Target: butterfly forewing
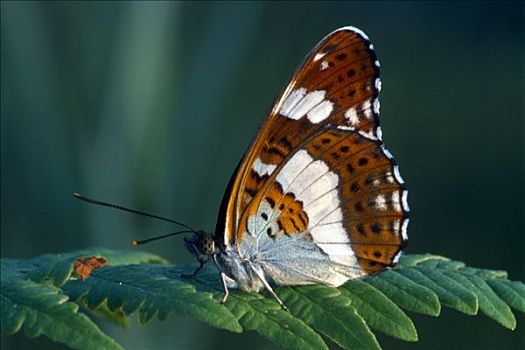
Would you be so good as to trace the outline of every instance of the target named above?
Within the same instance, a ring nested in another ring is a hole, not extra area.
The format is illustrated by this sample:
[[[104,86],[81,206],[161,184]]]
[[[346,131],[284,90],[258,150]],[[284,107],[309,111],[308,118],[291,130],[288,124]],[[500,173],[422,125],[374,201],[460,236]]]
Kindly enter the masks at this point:
[[[382,145],[379,124],[379,64],[372,46],[365,34],[352,27],[346,27],[332,33],[322,40],[307,57],[275,104],[237,170],[225,196],[223,218],[218,224],[226,246],[242,241],[245,234],[257,236],[263,234],[271,237],[304,235],[311,240],[335,263],[354,268],[355,275],[376,271],[391,264],[398,256],[406,235],[408,206],[402,180],[390,154]]]

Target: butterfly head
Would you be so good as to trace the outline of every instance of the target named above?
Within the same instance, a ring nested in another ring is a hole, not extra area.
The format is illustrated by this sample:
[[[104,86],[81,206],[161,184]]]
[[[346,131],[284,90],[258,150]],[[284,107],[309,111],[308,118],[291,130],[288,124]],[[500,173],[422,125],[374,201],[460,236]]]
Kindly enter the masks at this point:
[[[193,254],[197,256],[198,259],[214,255],[216,249],[213,235],[204,231],[200,230],[201,231],[196,231],[189,237],[185,237],[184,240],[186,248]]]

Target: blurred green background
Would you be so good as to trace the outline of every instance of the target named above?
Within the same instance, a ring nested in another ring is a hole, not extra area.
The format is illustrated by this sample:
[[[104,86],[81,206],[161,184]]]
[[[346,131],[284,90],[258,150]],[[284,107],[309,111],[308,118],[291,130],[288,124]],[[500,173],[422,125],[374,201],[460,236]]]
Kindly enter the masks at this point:
[[[259,3],[147,3],[133,2],[59,3],[1,2],[1,257],[23,258],[93,246],[130,250],[129,241],[172,230],[171,225],[81,203],[70,196],[73,191],[175,218],[194,226],[213,230],[224,186],[276,95],[307,52],[327,33],[343,25],[356,25],[371,37],[381,62],[383,88],[381,110],[385,143],[395,156],[410,190],[411,220],[408,253],[436,252],[475,266],[508,270],[512,279],[524,279],[524,2],[406,3],[385,2]],[[518,330],[509,332],[484,316],[468,317],[444,308],[440,319],[414,315],[421,342],[412,345],[380,335],[379,339],[386,349],[518,349],[525,344],[525,317],[518,315]],[[142,328],[133,323],[127,331],[103,323],[102,327],[127,349],[273,349],[273,344],[252,333],[234,335],[185,318],[171,317],[166,322],[154,321]],[[192,260],[177,237],[145,247],[175,262]],[[43,338],[32,341],[20,335],[1,338],[2,349],[63,349]]]

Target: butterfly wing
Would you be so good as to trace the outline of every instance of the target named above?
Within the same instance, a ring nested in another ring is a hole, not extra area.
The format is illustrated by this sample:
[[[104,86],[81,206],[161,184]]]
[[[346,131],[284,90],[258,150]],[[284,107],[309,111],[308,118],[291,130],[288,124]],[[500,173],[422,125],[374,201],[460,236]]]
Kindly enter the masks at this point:
[[[395,260],[405,240],[408,208],[402,179],[390,154],[382,145],[379,123],[379,65],[373,47],[364,33],[352,27],[346,27],[335,31],[323,39],[306,58],[274,105],[263,126],[239,165],[227,189],[216,231],[225,247],[241,242],[245,234],[256,236],[264,234],[270,237],[304,235],[312,241],[335,263],[357,268],[361,271],[377,271]]]

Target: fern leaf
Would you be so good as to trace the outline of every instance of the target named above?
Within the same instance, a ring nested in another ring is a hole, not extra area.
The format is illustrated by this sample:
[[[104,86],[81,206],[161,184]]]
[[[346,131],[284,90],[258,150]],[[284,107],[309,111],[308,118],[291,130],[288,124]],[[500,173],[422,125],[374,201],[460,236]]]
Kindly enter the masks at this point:
[[[413,268],[398,269],[398,272],[412,281],[428,288],[437,294],[440,302],[444,305],[455,309],[466,314],[473,315],[477,314],[478,308],[478,300],[475,294],[471,292],[453,279],[442,273],[435,270],[427,269],[425,265],[425,270],[423,271]]]
[[[422,285],[416,283],[393,270],[390,270],[373,277],[365,278],[366,282],[377,288],[398,305],[404,308],[415,312],[437,317],[440,313],[441,307],[438,297],[433,291]]]
[[[348,282],[344,287],[340,288],[341,292],[351,300],[351,305],[356,309],[357,313],[363,317],[366,322],[370,327],[388,335],[407,341],[418,341],[416,329],[411,319],[394,303],[376,288],[360,280],[353,280]]]
[[[468,274],[452,273],[448,272],[448,275],[460,282],[475,293],[479,301],[479,308],[483,313],[505,327],[513,330],[516,326],[516,320],[508,305],[502,301],[483,279],[475,274]]]
[[[370,330],[366,323],[351,304],[351,300],[343,295],[338,289],[316,285],[318,286],[305,286],[293,288],[282,288],[278,290],[279,295],[283,301],[289,308],[292,315],[302,320],[314,329],[339,345],[343,348],[352,349],[381,349],[374,335]]]
[[[278,345],[286,349],[328,349],[321,337],[300,319],[285,311],[272,300],[256,294],[241,293],[237,293],[231,296],[225,306],[238,320],[245,331],[255,331],[261,335],[269,339]]]
[[[319,285],[276,288],[276,291],[291,311],[286,313],[267,293],[248,293],[232,290],[227,302],[224,306],[218,302],[222,297],[222,290],[217,271],[212,267],[193,279],[181,278],[182,273],[190,273],[194,267],[189,265],[161,265],[166,261],[151,254],[123,253],[98,248],[57,255],[47,255],[28,260],[2,260],[2,332],[11,334],[24,327],[28,335],[44,334],[55,340],[81,349],[118,348],[118,344],[106,336],[78,309],[78,304],[93,317],[99,316],[124,325],[129,315],[136,313],[140,322],[145,323],[156,316],[163,320],[171,313],[193,317],[216,327],[234,332],[255,331],[285,349],[327,349],[323,336],[344,349],[381,349],[372,329],[406,341],[418,341],[418,336],[414,324],[402,309],[437,317],[443,305],[469,315],[477,314],[479,310],[506,328],[515,329],[516,321],[511,308],[525,313],[525,286],[522,282],[508,281],[506,272],[468,267],[463,263],[440,256],[427,254],[404,256],[398,266],[375,276],[351,281],[338,289]],[[71,276],[73,260],[83,256],[101,256],[108,260],[109,265],[96,270],[84,281]],[[79,331],[93,332],[92,343],[76,343],[63,337]]]
[[[156,315],[162,320],[166,318],[169,313],[174,312],[181,315],[191,316],[217,327],[240,333],[241,328],[237,321],[230,312],[216,302],[211,293],[197,293],[195,286],[178,278],[170,278],[159,272],[159,267],[153,265],[127,265],[108,268],[103,268],[91,274],[90,278],[84,281],[78,280],[71,281],[63,287],[66,293],[71,296],[73,300],[84,300],[90,308],[97,309],[107,300],[107,304],[110,310],[121,308],[127,315],[139,310],[139,320],[144,324]],[[160,267],[165,270],[170,268],[166,267]]]
[[[489,280],[487,282],[497,295],[506,303],[517,310],[525,313],[525,284],[521,282],[517,281],[499,280]]]
[[[44,281],[49,280],[54,286],[59,287],[65,283],[70,277],[73,271],[73,262],[79,258],[89,256],[103,257],[108,261],[107,266],[148,263],[151,264],[163,264],[167,262],[165,259],[161,258],[156,255],[139,251],[124,252],[111,250],[103,248],[91,248],[64,254],[48,254],[37,257],[28,261],[27,264],[34,266],[28,277],[34,281],[40,283]]]
[[[107,336],[85,315],[78,312],[79,305],[68,301],[68,296],[64,295],[59,288],[39,284],[29,280],[20,278],[20,274],[15,271],[8,271],[14,267],[2,261],[2,271],[0,299],[1,303],[1,329],[4,334],[14,334],[23,328],[27,337],[32,338],[44,335],[55,341],[64,343],[75,349],[105,349],[112,350],[121,348],[114,340]]]

